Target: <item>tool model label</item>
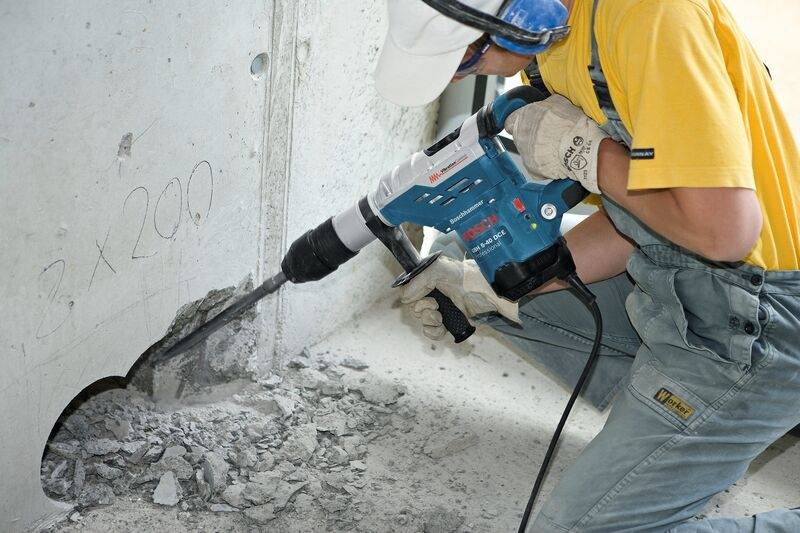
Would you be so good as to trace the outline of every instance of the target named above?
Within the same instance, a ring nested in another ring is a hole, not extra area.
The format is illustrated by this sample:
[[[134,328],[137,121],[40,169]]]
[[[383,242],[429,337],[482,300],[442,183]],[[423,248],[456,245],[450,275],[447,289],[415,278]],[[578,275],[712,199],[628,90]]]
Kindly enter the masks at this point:
[[[484,256],[504,245],[511,242],[512,239],[510,234],[506,228],[497,224],[501,221],[496,213],[481,219],[462,232],[461,237],[475,259],[479,258]]]

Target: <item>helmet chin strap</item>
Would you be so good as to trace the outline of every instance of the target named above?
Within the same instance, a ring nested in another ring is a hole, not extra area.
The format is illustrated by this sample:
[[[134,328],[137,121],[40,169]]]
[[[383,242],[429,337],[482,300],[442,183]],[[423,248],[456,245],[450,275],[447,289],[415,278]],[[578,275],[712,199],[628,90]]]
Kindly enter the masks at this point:
[[[480,11],[457,0],[421,0],[428,6],[451,19],[491,35],[495,39],[505,40],[522,47],[536,48],[546,46],[564,38],[569,32],[569,26],[562,25],[537,31],[526,29],[506,21],[499,17]],[[500,11],[504,11],[508,2],[506,2]]]

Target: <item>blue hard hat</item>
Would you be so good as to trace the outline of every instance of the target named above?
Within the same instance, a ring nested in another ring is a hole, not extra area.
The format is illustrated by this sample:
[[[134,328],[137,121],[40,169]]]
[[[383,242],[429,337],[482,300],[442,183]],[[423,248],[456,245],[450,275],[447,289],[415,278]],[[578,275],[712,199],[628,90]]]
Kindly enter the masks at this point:
[[[499,19],[511,25],[531,33],[542,35],[542,42],[538,44],[528,44],[499,35],[490,33],[492,41],[506,50],[523,55],[534,55],[544,51],[556,41],[561,39],[569,32],[566,24],[568,17],[568,12],[564,4],[557,0],[510,0],[503,5],[497,15]]]

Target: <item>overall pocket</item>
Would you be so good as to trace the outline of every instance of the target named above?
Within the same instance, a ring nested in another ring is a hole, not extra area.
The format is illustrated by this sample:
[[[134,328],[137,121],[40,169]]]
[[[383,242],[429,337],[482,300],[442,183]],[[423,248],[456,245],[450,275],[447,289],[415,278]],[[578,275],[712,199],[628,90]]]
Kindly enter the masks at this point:
[[[752,365],[752,344],[760,335],[762,326],[759,317],[760,300],[759,296],[725,279],[710,272],[696,269],[679,269],[672,278],[671,288],[680,307],[679,316],[675,319],[682,337],[688,347],[696,350],[702,355],[713,354],[714,358],[746,368]]]
[[[718,362],[746,367],[751,364],[750,344],[741,342],[742,329],[750,321],[749,314],[758,315],[758,297],[749,293],[704,270],[660,265],[654,262],[641,251],[637,251],[629,263],[629,270],[646,298],[639,297],[631,302],[631,320],[635,323],[634,314],[652,315],[653,303],[662,309],[661,317],[652,318],[641,333],[645,342],[672,346]],[[745,309],[748,316],[741,316]]]
[[[702,399],[683,384],[673,379],[659,370],[657,364],[651,359],[635,371],[628,386],[628,390],[643,403],[659,414],[679,430],[683,430],[705,411],[708,406],[707,402]]]

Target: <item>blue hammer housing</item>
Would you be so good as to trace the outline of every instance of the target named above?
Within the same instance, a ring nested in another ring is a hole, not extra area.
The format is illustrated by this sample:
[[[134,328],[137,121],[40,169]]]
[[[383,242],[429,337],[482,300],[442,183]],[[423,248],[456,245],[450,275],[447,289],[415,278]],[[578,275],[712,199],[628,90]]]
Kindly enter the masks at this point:
[[[557,180],[547,183],[529,181],[521,172],[498,138],[508,116],[516,110],[547,96],[532,87],[519,87],[506,93],[468,119],[456,130],[420,154],[416,154],[382,179],[378,190],[370,197],[372,206],[377,207],[381,218],[392,226],[407,221],[434,227],[443,232],[455,231],[498,295],[514,302],[545,282],[575,271],[572,259],[559,233],[563,214],[584,199],[588,193],[579,183],[568,180]]]

